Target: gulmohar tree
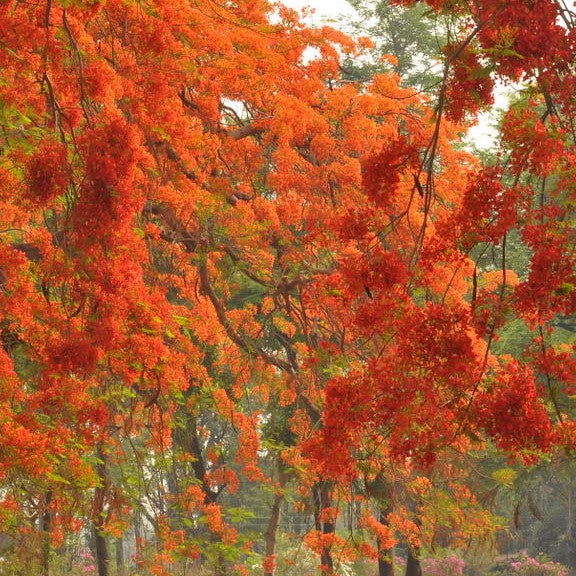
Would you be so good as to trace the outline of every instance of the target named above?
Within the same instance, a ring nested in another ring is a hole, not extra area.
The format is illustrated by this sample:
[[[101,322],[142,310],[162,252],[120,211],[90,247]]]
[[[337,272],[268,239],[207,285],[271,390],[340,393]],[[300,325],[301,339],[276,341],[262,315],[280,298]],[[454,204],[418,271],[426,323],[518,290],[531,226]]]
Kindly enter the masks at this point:
[[[558,316],[570,316],[574,289],[571,243],[572,66],[570,13],[545,0],[529,7],[525,2],[435,5],[434,9],[453,12],[458,25],[447,48],[443,80],[436,108],[392,73],[375,76],[369,86],[340,81],[340,57],[359,50],[349,38],[329,28],[305,28],[293,11],[258,0],[219,4],[209,1],[47,0],[31,3],[9,0],[0,5],[1,298],[2,480],[0,517],[26,573],[49,575],[73,532],[89,532],[99,576],[124,571],[124,535],[134,534],[135,559],[148,574],[169,574],[177,562],[201,562],[219,574],[247,572],[251,558],[262,558],[263,573],[275,574],[280,513],[288,495],[307,511],[306,546],[318,553],[320,569],[333,573],[341,561],[371,555],[390,574],[389,551],[399,538],[407,545],[412,574],[419,573],[418,550],[426,538],[459,541],[484,535],[493,527],[468,486],[463,455],[487,438],[529,463],[558,444],[570,448],[574,439],[570,401],[572,351],[549,346],[549,328]],[[457,125],[490,101],[491,73],[518,80],[522,75],[532,82],[532,100],[511,110],[502,131],[510,152],[499,166],[486,168],[455,145],[464,127]],[[481,275],[469,254],[479,244],[506,244],[507,233],[515,229],[532,252],[530,277],[515,283],[503,249],[500,271]],[[270,496],[270,509],[255,549],[239,526],[247,517],[233,497],[248,486]],[[498,357],[490,351],[501,327],[517,316],[534,328],[534,343],[521,358]],[[336,530],[341,509],[358,509],[345,534]]]
[[[523,87],[503,119],[497,157],[471,177],[461,205],[452,211],[448,219],[436,222],[441,234],[434,249],[444,242],[445,258],[468,254],[476,262],[469,283],[473,331],[499,353],[486,358],[478,384],[469,398],[465,417],[489,434],[499,447],[518,456],[523,450],[525,461],[537,460],[539,452],[560,445],[571,455],[573,443],[573,382],[572,291],[573,263],[571,179],[574,144],[573,101],[565,92],[573,83],[574,26],[572,13],[560,3],[484,3],[473,5],[465,3],[429,3],[433,9],[452,16],[456,24],[451,31],[454,41],[448,47],[437,109],[437,119],[460,119],[468,112],[490,103],[490,86],[495,76],[506,82],[517,82]],[[507,350],[498,340],[520,326],[522,330],[522,349]],[[516,275],[511,269],[518,255],[527,263]],[[498,256],[489,269],[481,270],[489,253]]]

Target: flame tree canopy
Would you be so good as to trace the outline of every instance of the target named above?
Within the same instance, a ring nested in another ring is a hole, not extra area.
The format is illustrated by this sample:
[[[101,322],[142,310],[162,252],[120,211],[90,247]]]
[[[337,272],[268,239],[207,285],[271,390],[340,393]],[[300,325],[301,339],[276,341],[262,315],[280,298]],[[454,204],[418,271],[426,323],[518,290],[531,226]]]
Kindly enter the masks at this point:
[[[111,539],[133,534],[135,559],[152,574],[168,574],[175,562],[190,558],[211,564],[218,572],[245,571],[251,557],[264,555],[263,572],[273,574],[278,513],[288,487],[311,521],[305,540],[325,571],[337,570],[334,557],[381,556],[402,537],[414,552],[440,515],[429,503],[415,511],[399,507],[375,518],[368,507],[358,518],[364,536],[345,539],[335,529],[339,507],[361,479],[367,489],[353,497],[383,501],[392,484],[402,485],[408,500],[423,502],[437,488],[414,470],[435,468],[442,477],[454,476],[460,464],[445,451],[462,454],[489,439],[528,463],[558,445],[573,446],[571,403],[576,373],[571,345],[555,346],[554,331],[574,313],[574,75],[572,14],[550,0],[430,4],[455,16],[437,100],[429,103],[392,73],[375,76],[369,85],[340,80],[340,58],[359,54],[362,48],[331,28],[306,28],[291,9],[258,0],[231,2],[172,0],[5,0],[0,3],[0,328],[0,437],[1,527],[17,544],[20,559],[41,574],[50,574],[51,553],[82,528],[90,529],[100,576],[109,574]],[[526,82],[526,94],[503,118],[501,154],[488,168],[456,145],[466,121],[490,101],[493,77]],[[242,507],[230,507],[234,494],[248,486],[274,497],[266,517],[265,552],[255,550],[240,529]],[[512,319],[522,322],[530,342],[516,358],[493,353],[493,344]],[[510,249],[528,253],[524,276],[507,262]],[[463,482],[451,489],[474,510],[475,499]],[[495,266],[480,266],[489,246],[499,257]],[[466,513],[454,508],[454,520],[466,534]]]

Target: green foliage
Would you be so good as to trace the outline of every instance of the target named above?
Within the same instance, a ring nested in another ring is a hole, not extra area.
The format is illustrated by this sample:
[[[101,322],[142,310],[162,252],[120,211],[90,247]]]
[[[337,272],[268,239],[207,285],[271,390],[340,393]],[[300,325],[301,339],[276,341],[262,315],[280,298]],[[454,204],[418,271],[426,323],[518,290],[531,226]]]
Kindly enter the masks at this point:
[[[393,68],[404,80],[407,84],[426,89],[438,84],[441,69],[438,64],[438,50],[445,42],[444,35],[436,24],[429,8],[423,3],[416,3],[409,7],[396,5],[386,0],[348,0],[358,13],[358,19],[348,23],[356,37],[368,36],[376,46],[368,52],[370,57],[361,61],[349,59],[344,62],[343,67],[346,76],[350,79],[366,82],[376,74],[390,70],[391,62],[382,57],[388,54],[396,61]]]

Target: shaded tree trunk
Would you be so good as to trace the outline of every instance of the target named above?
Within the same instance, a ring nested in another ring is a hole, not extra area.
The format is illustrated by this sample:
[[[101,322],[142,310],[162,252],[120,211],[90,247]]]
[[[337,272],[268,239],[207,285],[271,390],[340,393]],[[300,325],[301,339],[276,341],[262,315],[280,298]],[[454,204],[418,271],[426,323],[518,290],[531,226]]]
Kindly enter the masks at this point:
[[[393,498],[391,488],[383,473],[379,473],[372,481],[366,481],[366,493],[378,503],[379,510],[378,519],[379,523],[388,527],[388,516],[393,510]],[[377,540],[378,556],[378,576],[394,576],[393,550],[383,548],[381,541]]]
[[[132,524],[135,540],[135,546],[136,556],[140,557],[143,552],[143,546],[144,536],[142,522],[142,515],[140,511],[136,507],[134,514]]]
[[[96,470],[100,483],[95,489],[94,494],[92,517],[92,527],[95,557],[98,572],[98,576],[109,576],[109,557],[108,544],[103,532],[105,521],[105,509],[106,497],[108,489],[108,481],[106,469],[106,456],[102,450],[98,448],[97,455],[99,461]]]
[[[325,481],[319,481],[313,488],[312,493],[314,508],[314,517],[316,530],[320,531],[324,535],[331,535],[335,533],[335,522],[331,514],[326,515],[326,510],[332,507],[332,483]],[[334,570],[334,564],[330,547],[324,547],[321,553],[320,564],[320,569],[322,574],[332,574]]]
[[[203,494],[205,504],[217,504],[220,495],[224,487],[223,485],[216,488],[212,488],[208,481],[209,474],[207,469],[205,456],[198,433],[198,425],[196,417],[192,414],[180,412],[179,416],[184,419],[185,425],[181,426],[175,427],[172,437],[175,446],[183,451],[187,455],[192,456],[190,465],[192,469],[191,471],[198,482]],[[215,576],[226,576],[229,571],[229,563],[225,558],[224,553],[220,552],[214,560],[213,568]],[[209,541],[216,543],[221,542],[221,536],[217,534],[209,534]],[[172,478],[176,490],[176,478]]]
[[[420,560],[420,548],[409,545],[407,547],[407,560],[405,576],[422,576],[422,570]],[[420,528],[422,523],[418,514],[418,504],[414,499],[410,498],[408,500],[408,508],[414,515],[414,522],[417,527]]]
[[[280,521],[281,508],[285,498],[284,489],[288,481],[288,476],[282,468],[282,464],[278,463],[279,473],[279,490],[275,495],[274,501],[272,505],[271,514],[265,534],[265,553],[267,558],[272,559],[275,555],[277,533]],[[272,563],[265,564],[264,576],[273,576],[275,571]]]
[[[394,576],[394,565],[392,559],[389,559],[383,556],[379,552],[378,565],[378,572],[379,576]]]
[[[101,526],[99,527],[95,524],[93,527],[94,549],[98,573],[98,576],[109,576],[109,556],[107,540],[101,531]]]
[[[574,507],[572,486],[569,484],[566,499],[566,528],[564,536],[560,544],[561,562],[571,567],[576,566],[576,539],[574,538],[573,525],[573,507]]]
[[[407,560],[405,576],[422,576],[422,571],[420,561],[418,557],[418,552],[409,547],[407,554]]]
[[[126,570],[124,550],[124,545],[123,538],[118,538],[115,543],[116,563],[116,570],[117,576],[126,576]]]
[[[49,576],[50,570],[51,533],[52,527],[52,515],[50,510],[50,506],[52,499],[52,492],[48,491],[45,495],[42,503],[42,507],[40,519],[41,544],[40,557],[40,571],[41,576]]]
[[[191,467],[195,477],[199,482],[207,504],[216,503],[220,494],[220,490],[213,490],[209,485],[207,481],[207,471],[203,452],[197,430],[197,422],[195,416],[188,414],[184,416],[186,425],[175,428],[172,436],[174,444],[192,457]]]
[[[279,525],[281,507],[284,500],[284,495],[280,493],[275,495],[274,501],[272,506],[271,515],[266,531],[264,535],[265,539],[265,553],[267,558],[273,558],[275,555],[277,530]],[[274,568],[269,565],[271,564],[265,564],[264,576],[274,576]]]
[[[378,576],[394,576],[393,550],[384,549],[379,539],[377,544],[378,548]],[[388,515],[391,511],[391,507],[387,505],[380,508],[378,521],[383,525],[388,525]]]

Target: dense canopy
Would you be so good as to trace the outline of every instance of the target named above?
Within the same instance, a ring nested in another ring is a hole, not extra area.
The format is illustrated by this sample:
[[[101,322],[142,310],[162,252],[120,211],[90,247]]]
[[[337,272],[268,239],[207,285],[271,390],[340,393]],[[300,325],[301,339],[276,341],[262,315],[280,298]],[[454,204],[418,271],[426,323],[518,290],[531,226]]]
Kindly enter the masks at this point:
[[[218,574],[287,572],[290,556],[277,553],[281,512],[292,515],[292,528],[282,532],[317,554],[319,568],[330,573],[361,557],[379,561],[380,575],[392,573],[391,549],[398,543],[405,551],[409,573],[418,574],[419,550],[439,539],[448,548],[490,535],[499,525],[478,497],[466,458],[490,449],[526,466],[574,448],[576,372],[573,339],[576,302],[575,37],[572,12],[553,0],[429,2],[446,36],[441,78],[428,92],[410,87],[395,70],[393,54],[369,81],[347,77],[342,61],[367,58],[370,42],[358,43],[335,29],[306,27],[292,9],[262,1],[162,0],[5,0],[0,3],[0,524],[17,573],[52,575],[65,554],[91,549],[99,575],[122,574],[133,564],[144,574],[187,574],[200,564]],[[495,80],[515,85],[518,93],[502,119],[497,151],[483,159],[464,148],[461,140],[478,112],[491,104]]]

